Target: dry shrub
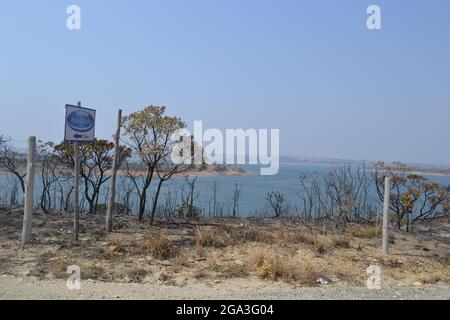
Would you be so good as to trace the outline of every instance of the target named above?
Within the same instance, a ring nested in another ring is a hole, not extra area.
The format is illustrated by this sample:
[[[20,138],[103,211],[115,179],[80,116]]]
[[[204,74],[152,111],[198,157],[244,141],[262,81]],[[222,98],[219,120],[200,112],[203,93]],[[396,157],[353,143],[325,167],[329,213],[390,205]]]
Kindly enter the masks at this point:
[[[197,227],[195,231],[195,236],[196,246],[197,248],[210,247],[224,247],[225,245],[224,241],[221,238],[215,230],[212,230],[207,228],[201,227]]]
[[[433,268],[434,266],[435,271],[429,274],[421,276],[419,280],[419,281],[425,284],[435,284],[439,282],[442,282],[447,284],[450,283],[450,266],[439,263],[433,263]]]
[[[175,248],[171,242],[166,235],[162,233],[157,237],[147,233],[144,237],[144,241],[141,249],[144,254],[150,254],[157,258],[162,260],[174,257],[176,254]]]
[[[285,246],[291,244],[291,234],[286,229],[282,228],[279,228],[275,233],[275,238],[278,243]]]
[[[242,237],[243,241],[248,242],[254,242],[269,243],[267,244],[273,243],[274,238],[273,237],[270,233],[260,230],[250,228],[246,228],[243,233]]]
[[[374,226],[370,227],[367,227],[355,224],[349,224],[347,227],[346,232],[349,236],[354,237],[368,239],[370,239],[381,236],[381,225]]]
[[[248,255],[250,263],[254,265],[258,268],[262,266],[266,257],[266,253],[263,250],[259,249],[254,249],[250,251]]]
[[[32,274],[38,276],[42,276],[47,273],[53,274],[56,278],[61,279],[66,279],[70,276],[67,272],[68,267],[74,265],[79,266],[81,274],[81,279],[105,280],[108,274],[105,269],[96,264],[90,264],[86,262],[78,261],[73,258],[65,256],[60,256],[48,260],[44,265],[40,265]]]
[[[315,252],[319,254],[323,254],[326,253],[328,247],[328,243],[326,238],[325,236],[321,236],[316,234],[313,239],[314,239],[314,246]]]
[[[173,262],[174,266],[179,267],[185,267],[189,265],[187,259],[183,256],[179,255],[175,257],[174,256]]]
[[[228,278],[243,278],[248,276],[249,274],[248,269],[245,265],[233,264],[227,264],[220,269],[221,275],[221,277]]]
[[[315,285],[317,284],[317,280],[320,276],[321,278],[321,273],[313,263],[311,262],[303,261],[305,262],[300,263],[298,267],[297,272],[298,282],[299,280],[302,284],[309,285]]]
[[[347,238],[343,236],[332,236],[331,239],[332,245],[336,248],[350,248],[350,240]]]
[[[147,275],[147,271],[143,269],[132,269],[127,272],[127,274],[128,278],[133,282],[141,283],[145,278]]]
[[[316,284],[317,277],[320,277],[320,273],[315,269],[314,264],[310,261],[302,261],[299,263],[293,263],[278,255],[269,255],[259,250],[253,252],[250,257],[255,265],[257,270],[257,274],[260,278],[273,280],[275,281],[281,279],[287,282],[299,282],[303,284],[312,285]]]
[[[308,234],[303,231],[305,230],[299,230],[295,232],[291,232],[283,228],[280,228],[276,233],[276,238],[278,242],[279,243],[284,245],[293,244],[301,244],[299,243],[310,245],[316,245],[318,242],[317,235],[315,234]]]
[[[346,284],[356,285],[360,286],[365,284],[366,280],[366,274],[360,272],[360,270],[354,268],[351,263],[342,263],[341,261],[337,261],[333,266],[331,270],[334,274],[339,280],[341,283],[342,281]]]
[[[122,256],[126,251],[125,247],[118,241],[117,240],[113,240],[110,245],[109,245],[103,250],[102,254],[102,258],[106,260],[111,260],[119,256]]]
[[[403,261],[400,260],[394,257],[388,256],[386,257],[381,257],[380,256],[379,261],[382,266],[393,268],[399,268],[403,266]]]
[[[217,261],[216,259],[208,259],[207,264],[207,269],[211,271],[218,272],[220,271],[221,267],[221,266]]]
[[[418,279],[420,279],[419,281],[424,284],[436,284],[441,281],[442,281],[441,277],[442,276],[436,273],[432,273],[434,274],[428,274],[423,276]]]
[[[434,273],[420,277],[419,281],[423,283],[424,284],[436,284],[440,282],[448,284],[450,281],[450,277],[447,276],[437,272]]]
[[[102,280],[112,280],[107,278],[108,272],[103,268],[95,264],[91,264],[87,265],[83,265],[80,267],[81,271],[81,276],[83,279]]]
[[[291,240],[293,243],[297,243],[310,244],[310,245],[314,244],[316,240],[314,235],[306,234],[298,232],[294,233],[291,233]]]
[[[46,271],[51,273],[57,278],[67,278],[68,276],[67,272],[67,268],[72,265],[76,265],[80,266],[80,269],[82,269],[79,262],[78,262],[72,258],[65,256],[60,256],[49,260],[45,267],[46,267]],[[84,269],[80,271],[84,273]]]
[[[208,275],[206,271],[201,269],[202,270],[197,270],[193,273],[192,277],[196,279],[203,279],[207,277]]]

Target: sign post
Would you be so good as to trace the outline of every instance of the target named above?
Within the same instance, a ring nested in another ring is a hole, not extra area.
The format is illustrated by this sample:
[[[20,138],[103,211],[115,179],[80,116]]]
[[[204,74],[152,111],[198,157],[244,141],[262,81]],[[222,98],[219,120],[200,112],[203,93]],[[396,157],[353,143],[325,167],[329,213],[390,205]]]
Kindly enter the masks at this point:
[[[74,166],[75,164],[74,171],[74,241],[78,241],[79,237],[79,187],[80,167],[79,144],[79,142],[74,142]]]
[[[65,134],[65,141],[74,143],[74,240],[78,242],[79,236],[79,190],[80,168],[80,143],[89,143],[95,141],[95,118],[96,112],[95,110],[81,107],[81,102],[78,102],[77,106],[70,105],[66,105]]]

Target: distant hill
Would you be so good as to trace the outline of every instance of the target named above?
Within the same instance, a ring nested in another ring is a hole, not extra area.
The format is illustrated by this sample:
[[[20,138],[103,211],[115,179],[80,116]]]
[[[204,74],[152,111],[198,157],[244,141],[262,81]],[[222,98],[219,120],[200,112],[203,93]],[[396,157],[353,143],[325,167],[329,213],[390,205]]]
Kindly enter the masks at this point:
[[[330,158],[324,158],[305,156],[280,156],[280,162],[285,163],[292,163],[315,164],[331,164],[335,165],[344,164],[350,164],[354,163],[355,164],[364,161],[369,164],[374,163],[373,161],[359,160],[344,159]]]

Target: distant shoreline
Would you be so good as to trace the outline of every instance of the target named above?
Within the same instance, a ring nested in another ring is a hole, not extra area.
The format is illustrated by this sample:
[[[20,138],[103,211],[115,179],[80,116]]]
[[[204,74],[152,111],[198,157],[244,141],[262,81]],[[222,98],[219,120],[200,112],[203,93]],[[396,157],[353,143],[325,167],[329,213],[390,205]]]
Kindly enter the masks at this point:
[[[215,169],[211,167],[201,170],[190,170],[185,172],[179,173],[172,175],[175,177],[200,176],[205,176],[203,177],[212,176],[244,176],[251,175],[250,171],[245,169],[232,166],[227,166],[221,169]],[[133,170],[129,170],[133,176],[139,176],[141,172],[145,175],[145,171]],[[10,173],[4,168],[0,168],[0,175],[6,175]],[[127,176],[126,170],[118,170],[118,176]],[[106,176],[111,174],[111,170],[105,172]],[[155,172],[153,177],[158,177],[157,173]],[[39,168],[37,168],[36,173],[39,174]]]

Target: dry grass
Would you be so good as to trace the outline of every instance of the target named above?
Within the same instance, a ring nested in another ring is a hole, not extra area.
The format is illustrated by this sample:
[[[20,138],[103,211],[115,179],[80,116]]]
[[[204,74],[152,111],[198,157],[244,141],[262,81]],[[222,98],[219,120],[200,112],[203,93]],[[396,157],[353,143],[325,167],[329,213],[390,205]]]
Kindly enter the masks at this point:
[[[150,254],[156,258],[164,260],[170,258],[175,257],[176,253],[175,248],[171,242],[165,234],[162,233],[157,237],[151,234],[146,234],[144,237],[144,241],[141,248],[142,249],[142,253],[146,254]]]
[[[354,224],[349,224],[347,227],[346,232],[349,236],[354,237],[366,239],[370,239],[381,236],[381,225],[374,226],[370,226],[370,227]]]
[[[249,274],[248,268],[244,265],[234,264],[227,264],[222,267],[220,271],[221,273],[221,277],[226,278],[244,278],[248,276]]]
[[[53,256],[47,253],[39,258],[35,268],[31,272],[32,275],[42,277],[46,275],[52,275],[56,278],[61,279],[67,279],[69,276],[68,267],[74,265],[80,267],[81,275],[82,279],[103,280],[107,278],[108,274],[105,269],[100,266],[96,263],[91,263],[84,261],[75,259],[71,257],[65,256]]]
[[[135,268],[130,270],[127,272],[127,275],[130,280],[130,281],[140,283],[144,280],[147,275],[147,271],[143,269],[139,268]]]
[[[208,273],[205,270],[201,269],[200,270],[196,270],[192,275],[193,278],[197,279],[197,280],[206,278],[208,277]]]
[[[293,244],[303,244],[310,245],[314,247],[314,251],[318,254],[322,254],[326,253],[330,246],[338,248],[348,248],[350,245],[349,240],[342,237],[336,236],[331,238],[328,236],[320,235],[316,233],[314,234],[309,234],[303,231],[292,232],[287,230],[284,228],[280,228],[276,233],[276,238],[278,243],[283,246],[289,246]]]
[[[117,240],[113,240],[110,245],[107,246],[103,251],[101,255],[103,259],[108,260],[112,260],[120,256],[124,255],[126,251],[126,247]]]
[[[269,243],[267,244],[273,243],[274,239],[274,237],[269,233],[265,231],[247,227],[244,231],[242,236],[242,240],[245,242],[254,242]]]
[[[391,268],[399,268],[403,266],[404,262],[395,257],[389,256],[385,257],[380,257],[379,259],[379,263],[383,266]]]
[[[450,266],[439,263],[435,263],[432,265],[434,270],[429,274],[420,276],[419,281],[425,284],[435,284],[439,282],[448,283],[450,282]]]
[[[275,281],[279,279],[288,282],[298,282],[307,285],[315,285],[320,274],[311,261],[302,260],[296,263],[289,259],[276,254],[271,254],[258,249],[250,253],[250,259],[256,267],[256,272],[259,277],[265,279],[269,279]]]
[[[196,246],[197,248],[210,247],[214,247],[218,248],[223,247],[225,246],[225,242],[216,230],[204,227],[197,227],[195,230],[195,240]]]
[[[311,234],[306,234],[303,230],[294,232],[290,231],[285,228],[280,228],[275,232],[276,239],[278,243],[283,245],[298,244],[302,243],[305,244],[309,244],[313,245],[315,242],[314,236]]]
[[[332,245],[336,248],[350,248],[350,241],[347,237],[335,235],[336,236],[331,236],[331,241]]]
[[[298,284],[315,285],[317,278],[329,276],[332,282],[364,285],[367,277],[366,269],[369,264],[379,265],[383,271],[383,282],[388,286],[400,283],[450,283],[449,250],[447,235],[450,229],[447,225],[436,225],[432,236],[418,231],[410,234],[392,229],[390,239],[399,239],[392,247],[392,255],[382,260],[380,226],[348,224],[344,235],[331,224],[326,226],[327,234],[323,233],[322,225],[286,220],[218,220],[196,229],[189,225],[177,225],[160,223],[154,226],[136,224],[127,218],[116,218],[123,227],[112,234],[102,233],[97,217],[83,217],[83,223],[90,232],[77,243],[73,243],[71,235],[64,231],[72,226],[70,219],[62,216],[45,215],[46,226],[36,229],[36,242],[24,250],[19,257],[16,252],[23,222],[23,215],[18,215],[12,231],[15,241],[9,240],[9,234],[0,235],[0,271],[6,274],[21,275],[29,272],[40,278],[53,277],[68,279],[67,266],[80,265],[82,279],[91,279],[114,282],[141,282],[145,276],[144,272],[155,275],[144,281],[158,281],[158,274],[178,275],[173,281],[179,283],[187,279],[220,280],[224,278],[250,278],[240,281],[255,281],[255,276]],[[11,217],[0,215],[0,225]],[[152,257],[171,261],[158,261]]]
[[[187,267],[189,264],[187,260],[184,256],[180,255],[178,255],[174,257],[172,261],[174,265],[174,266],[179,267]]]

